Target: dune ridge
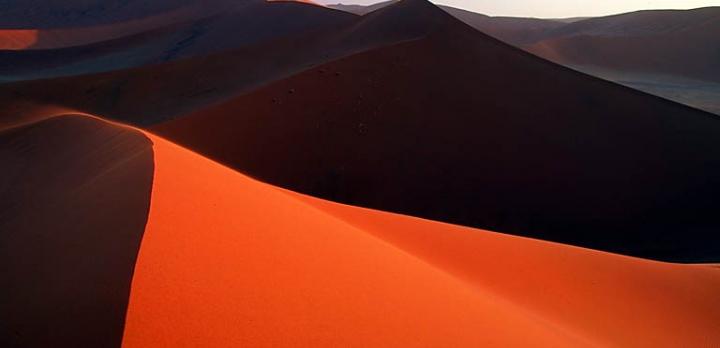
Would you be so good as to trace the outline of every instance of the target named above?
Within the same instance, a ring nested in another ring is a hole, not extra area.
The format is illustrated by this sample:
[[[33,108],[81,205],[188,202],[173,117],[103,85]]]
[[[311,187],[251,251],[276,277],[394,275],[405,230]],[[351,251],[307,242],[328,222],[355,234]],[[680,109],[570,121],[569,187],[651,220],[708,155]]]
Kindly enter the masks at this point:
[[[250,346],[491,346],[586,347],[603,346],[672,347],[682,344],[701,347],[720,342],[720,299],[713,295],[720,291],[720,269],[704,265],[678,265],[645,260],[338,204],[299,194],[256,181],[153,134],[86,115],[47,117],[23,127],[47,126],[48,135],[61,131],[56,125],[65,120],[125,131],[141,132],[152,144],[152,184],[147,218],[134,267],[122,339],[122,347]],[[79,214],[91,214],[92,210],[78,210]],[[69,150],[60,147],[59,157]]]
[[[152,144],[141,132],[83,116],[67,115],[59,110],[46,110],[0,131],[0,197],[0,260],[3,285],[0,289],[0,347],[118,347],[122,337],[132,274],[148,215],[153,174]]]
[[[148,133],[154,144],[156,161],[155,183],[148,226],[136,269],[124,343],[125,347],[192,345],[194,341],[219,346],[246,344],[257,346],[285,345],[291,342],[270,332],[288,333],[294,346],[368,346],[486,345],[493,346],[605,346],[670,347],[685,344],[701,346],[720,341],[718,311],[720,301],[712,295],[720,289],[720,272],[709,267],[660,263],[336,204],[260,183]],[[242,321],[241,328],[230,325]],[[182,285],[187,291],[176,291]]]
[[[384,46],[326,63],[176,119],[148,127],[152,131],[261,180],[307,194],[339,202],[642,257],[681,262],[711,262],[720,258],[715,214],[717,202],[720,155],[720,121],[709,114],[558,66],[484,35],[427,2],[405,0],[365,16],[390,26],[413,14],[408,27],[420,26],[425,20],[436,29],[418,39]]]

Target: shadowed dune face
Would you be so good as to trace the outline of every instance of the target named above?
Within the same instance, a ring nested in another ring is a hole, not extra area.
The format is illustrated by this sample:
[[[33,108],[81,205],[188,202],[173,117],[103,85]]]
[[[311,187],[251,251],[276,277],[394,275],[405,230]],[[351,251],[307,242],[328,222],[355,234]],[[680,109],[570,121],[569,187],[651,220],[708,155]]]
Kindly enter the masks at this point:
[[[552,65],[500,43],[459,24],[449,26],[424,39],[380,49],[324,65],[195,114],[153,127],[154,131],[253,176],[290,189],[342,202],[621,253],[666,260],[705,261],[720,259],[716,217],[720,172],[720,123],[710,115]]]
[[[0,132],[0,198],[0,263],[3,268],[0,309],[0,347],[116,347],[120,345],[133,270],[148,214],[154,165],[151,142],[139,132],[82,116],[61,116]]]
[[[620,71],[668,74],[701,80],[719,82],[720,77],[720,44],[717,39],[720,35],[720,7],[709,7],[692,10],[680,11],[642,11],[614,16],[596,18],[575,22],[548,32],[543,40],[525,46],[530,52],[564,65],[613,69]]]
[[[8,166],[0,178],[0,193],[11,200],[0,202],[0,260],[9,273],[0,295],[9,300],[0,305],[3,321],[0,344],[4,346],[42,347],[49,346],[157,347],[366,346],[378,347],[479,346],[595,347],[602,346],[664,347],[701,346],[719,341],[720,271],[710,266],[664,264],[337,204],[263,184],[158,137],[86,116],[59,116],[0,132],[0,162]]]
[[[543,38],[555,29],[562,27],[566,24],[560,21],[544,19],[530,18],[502,17],[492,17],[472,12],[445,6],[441,6],[442,9],[467,24],[484,33],[517,46],[536,42],[538,40]]]
[[[720,83],[720,51],[717,38],[720,34],[720,7],[710,7],[691,10],[661,10],[641,11],[611,16],[591,18],[545,19],[505,17],[493,17],[445,6],[438,6],[451,15],[482,32],[549,60],[598,77],[716,114],[720,114],[718,106]],[[370,6],[352,5],[329,5],[329,7],[360,14],[390,5],[391,1]],[[631,80],[623,75],[632,75]],[[688,83],[687,79],[697,80]]]
[[[5,49],[31,49],[35,50],[48,49],[57,49],[82,45],[86,45],[132,35],[178,23],[204,18],[225,11],[232,10],[241,6],[243,2],[238,1],[234,3],[229,1],[225,3],[220,3],[209,6],[196,3],[183,6],[160,13],[139,18],[131,18],[118,22],[76,27],[72,26],[68,27],[62,26],[55,28],[36,29],[35,27],[18,30],[0,30],[0,38],[4,37],[3,33],[24,32],[34,34],[32,42],[22,46],[5,47],[1,45],[5,40],[0,40],[0,48]]]
[[[123,347],[346,346],[401,347],[454,346],[498,346],[577,347],[604,346],[672,347],[681,344],[695,346],[718,341],[719,303],[715,293],[720,290],[720,273],[711,267],[671,265],[647,261],[334,204],[279,189],[248,178],[152,135],[156,165],[150,214],[133,281]]]
[[[3,10],[0,14],[0,28],[15,29],[44,29],[77,28],[102,25],[118,24],[146,18],[161,17],[170,13],[192,10],[197,11],[202,11],[212,7],[222,8],[240,3],[247,3],[258,2],[263,0],[156,0],[152,1],[140,0],[24,0],[3,3]]]

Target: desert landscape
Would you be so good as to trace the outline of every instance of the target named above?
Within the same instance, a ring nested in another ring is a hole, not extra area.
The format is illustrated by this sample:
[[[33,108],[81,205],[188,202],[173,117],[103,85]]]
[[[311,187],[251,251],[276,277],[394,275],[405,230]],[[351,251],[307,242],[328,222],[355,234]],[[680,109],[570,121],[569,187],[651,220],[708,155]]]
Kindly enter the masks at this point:
[[[716,347],[720,340],[720,165],[720,8],[646,9],[618,14],[546,17],[490,15],[422,0],[347,3],[249,0],[74,0],[9,2],[0,15],[0,276],[0,347]]]

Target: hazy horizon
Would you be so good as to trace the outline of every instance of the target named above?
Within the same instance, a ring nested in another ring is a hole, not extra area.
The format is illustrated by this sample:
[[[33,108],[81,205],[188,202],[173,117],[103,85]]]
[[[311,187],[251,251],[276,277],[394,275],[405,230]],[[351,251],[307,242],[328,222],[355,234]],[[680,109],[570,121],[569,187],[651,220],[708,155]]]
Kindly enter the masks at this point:
[[[522,0],[508,1],[486,0],[430,0],[435,3],[445,5],[494,16],[507,16],[551,18],[585,17],[610,15],[641,10],[662,9],[691,9],[718,5],[717,1],[710,0],[608,0],[601,2],[593,2],[569,0]],[[386,0],[316,0],[322,4],[353,4],[368,5],[381,2]]]

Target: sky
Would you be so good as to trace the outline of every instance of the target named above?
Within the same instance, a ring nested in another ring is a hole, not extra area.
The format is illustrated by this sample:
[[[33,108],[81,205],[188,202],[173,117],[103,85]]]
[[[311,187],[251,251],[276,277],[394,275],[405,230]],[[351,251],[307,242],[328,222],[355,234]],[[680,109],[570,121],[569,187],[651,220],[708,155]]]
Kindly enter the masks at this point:
[[[615,14],[645,9],[686,9],[710,6],[720,6],[720,0],[430,0],[433,2],[451,6],[489,15],[500,16],[514,16],[548,18],[558,18],[596,16]],[[375,0],[316,0],[316,2],[327,4],[334,4],[339,2],[345,4],[371,4],[381,1]]]

